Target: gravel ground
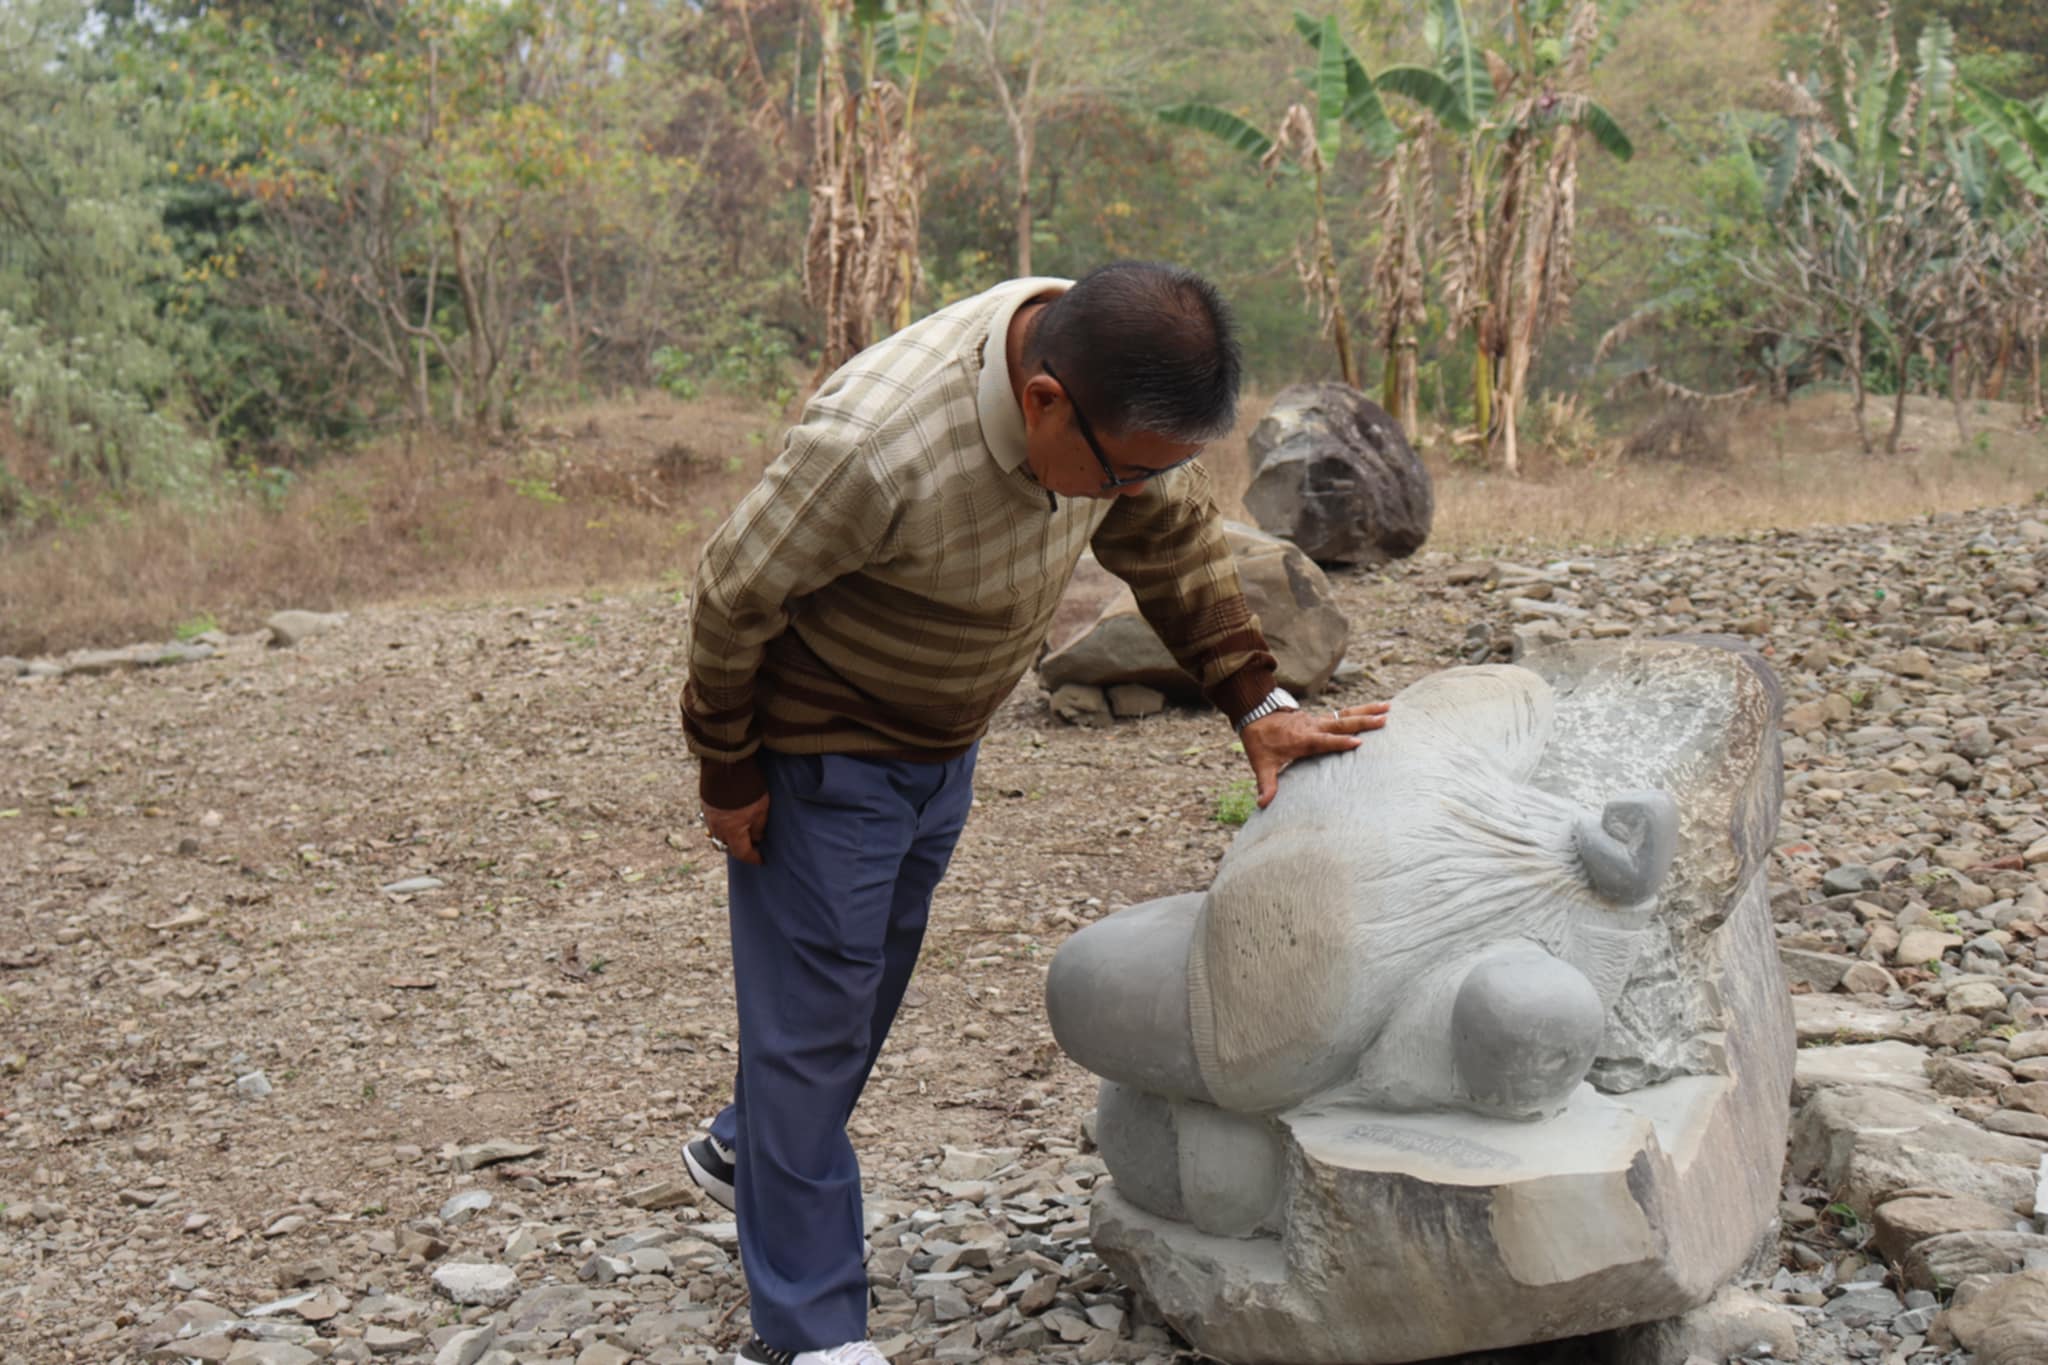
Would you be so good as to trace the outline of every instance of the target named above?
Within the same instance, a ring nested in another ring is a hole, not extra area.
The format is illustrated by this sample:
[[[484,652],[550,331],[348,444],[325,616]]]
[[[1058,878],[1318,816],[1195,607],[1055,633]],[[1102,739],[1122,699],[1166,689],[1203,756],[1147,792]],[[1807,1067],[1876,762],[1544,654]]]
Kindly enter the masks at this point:
[[[743,1293],[726,1216],[683,1187],[678,1142],[722,1103],[734,1060],[721,868],[692,827],[691,776],[673,716],[685,622],[674,593],[366,610],[288,650],[222,637],[208,659],[0,684],[0,1360],[44,1362],[154,1359],[665,1362],[709,1358],[745,1337]],[[2048,984],[2035,959],[2048,865],[2048,810],[2035,783],[2048,759],[2048,528],[2027,508],[1915,522],[1671,543],[1588,557],[1460,565],[1443,556],[1332,578],[1355,629],[1340,704],[1386,696],[1426,671],[1563,636],[1735,633],[1768,653],[1787,684],[1789,782],[1774,901],[1799,992],[1895,1020],[1930,1057],[2003,1071],[1944,1101],[1966,1121],[2020,1136],[2048,1098],[2004,1052],[2048,1018]],[[1044,964],[1069,931],[1120,906],[1202,885],[1231,835],[1216,809],[1246,773],[1219,718],[1184,709],[1094,732],[1062,726],[1027,681],[985,741],[976,798],[905,1013],[853,1125],[870,1192],[876,1332],[900,1359],[1166,1359],[1173,1337],[1114,1284],[1086,1248],[1086,1199],[1100,1171],[1081,1134],[1094,1086],[1054,1048],[1038,999]],[[1838,1192],[1792,1174],[1783,1257],[1755,1286],[1796,1313],[1806,1360],[1960,1360],[1860,1222],[1828,1212]],[[1875,968],[1844,984],[1797,954]]]

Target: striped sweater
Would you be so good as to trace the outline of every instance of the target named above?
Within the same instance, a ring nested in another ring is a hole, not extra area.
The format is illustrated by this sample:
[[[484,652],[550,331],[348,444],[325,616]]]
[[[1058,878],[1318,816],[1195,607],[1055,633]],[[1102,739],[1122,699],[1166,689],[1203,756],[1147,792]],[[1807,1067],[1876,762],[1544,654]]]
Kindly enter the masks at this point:
[[[1161,475],[1135,497],[1051,500],[1027,472],[1024,422],[1008,378],[1004,348],[1011,320],[1021,304],[1064,287],[1065,280],[1018,280],[950,306],[854,356],[813,397],[764,476],[709,541],[696,572],[682,720],[706,805],[734,810],[766,791],[752,756],[760,746],[787,753],[849,753],[940,762],[971,746],[1037,656],[1078,559],[1087,550],[1131,585],[1144,615],[1213,702],[1235,721],[1274,686],[1275,663],[1244,600],[1201,462]]]

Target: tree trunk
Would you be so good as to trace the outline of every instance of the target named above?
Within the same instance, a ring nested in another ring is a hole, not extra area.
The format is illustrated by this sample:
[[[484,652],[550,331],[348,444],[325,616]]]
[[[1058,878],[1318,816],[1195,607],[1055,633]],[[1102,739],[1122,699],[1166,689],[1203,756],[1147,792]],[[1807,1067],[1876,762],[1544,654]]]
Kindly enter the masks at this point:
[[[465,416],[479,431],[487,427],[489,410],[488,357],[489,344],[481,285],[470,257],[465,229],[460,213],[452,201],[444,200],[444,208],[449,216],[453,270],[463,307],[467,332],[469,409]]]
[[[1967,415],[1967,397],[1963,382],[1965,377],[1965,349],[1961,341],[1952,346],[1949,388],[1960,445],[1967,446],[1971,438]]]
[[[2008,325],[2001,329],[1997,354],[1984,387],[1985,396],[1993,401],[2001,401],[2009,365],[2015,346],[2015,329]]]
[[[1328,226],[1322,172],[1319,161],[1315,170],[1316,250],[1335,347],[1338,355],[1342,382],[1347,386],[1356,388],[1358,376],[1352,352],[1330,232]]]
[[[1886,442],[1886,454],[1897,455],[1907,405],[1910,356],[1909,351],[1901,356],[1896,376],[1897,384],[1892,421]]]
[[[2041,418],[2048,410],[2042,407],[2042,340],[2036,336],[2032,342],[2028,342],[2028,350],[2034,351],[2034,410],[2030,415]]]
[[[1859,315],[1853,322],[1848,349],[1847,366],[1852,389],[1853,411],[1861,452],[1867,456],[1874,453],[1865,413],[1866,393],[1864,381],[1862,348],[1860,331],[1861,321]]]
[[[581,379],[580,360],[580,331],[577,316],[570,243],[566,236],[562,241],[559,264],[564,304],[564,317],[567,349],[566,360],[569,380],[572,386],[580,388]]]
[[[1493,380],[1491,360],[1482,339],[1475,343],[1474,384],[1475,422],[1482,444],[1490,437],[1493,417]]]
[[[1033,273],[1032,252],[1033,219],[1030,186],[1035,138],[1027,125],[1016,136],[1016,167],[1015,248],[1017,277],[1030,277]]]

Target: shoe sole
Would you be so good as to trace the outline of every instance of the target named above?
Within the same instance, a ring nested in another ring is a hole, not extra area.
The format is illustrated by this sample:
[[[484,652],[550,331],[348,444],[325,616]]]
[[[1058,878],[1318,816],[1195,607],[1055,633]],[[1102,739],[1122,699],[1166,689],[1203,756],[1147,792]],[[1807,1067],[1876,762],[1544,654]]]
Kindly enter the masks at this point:
[[[699,1162],[690,1146],[686,1145],[683,1152],[686,1167],[694,1183],[716,1202],[730,1212],[736,1212],[736,1193],[732,1184],[719,1178]]]

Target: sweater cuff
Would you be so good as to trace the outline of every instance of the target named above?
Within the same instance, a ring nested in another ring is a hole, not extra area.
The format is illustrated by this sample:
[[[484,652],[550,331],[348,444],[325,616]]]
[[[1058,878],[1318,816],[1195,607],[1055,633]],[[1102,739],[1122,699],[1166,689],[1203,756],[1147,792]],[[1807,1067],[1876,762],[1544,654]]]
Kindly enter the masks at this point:
[[[1277,686],[1277,668],[1270,654],[1262,653],[1233,674],[1206,690],[1210,701],[1224,713],[1234,727]]]
[[[700,758],[700,798],[705,806],[721,810],[739,810],[768,794],[765,779],[754,756],[750,756],[730,763]]]

